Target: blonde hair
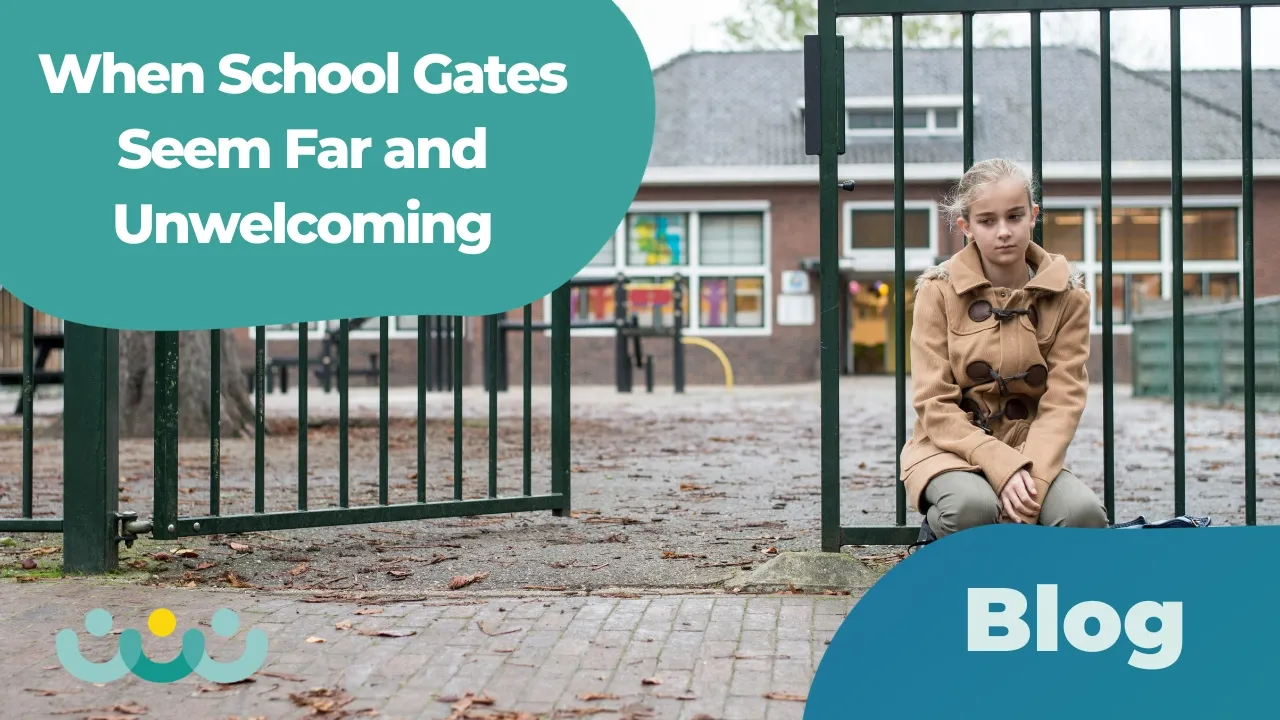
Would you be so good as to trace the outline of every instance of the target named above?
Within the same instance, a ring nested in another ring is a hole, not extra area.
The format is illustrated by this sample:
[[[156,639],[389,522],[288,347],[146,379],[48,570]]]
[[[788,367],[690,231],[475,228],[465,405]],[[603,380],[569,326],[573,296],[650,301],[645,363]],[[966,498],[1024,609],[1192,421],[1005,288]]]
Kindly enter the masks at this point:
[[[949,227],[955,227],[958,219],[968,220],[969,209],[984,187],[1006,179],[1015,179],[1025,186],[1029,204],[1033,204],[1036,192],[1036,181],[1013,161],[1001,158],[993,158],[976,163],[971,167],[943,201],[942,208],[946,215]]]

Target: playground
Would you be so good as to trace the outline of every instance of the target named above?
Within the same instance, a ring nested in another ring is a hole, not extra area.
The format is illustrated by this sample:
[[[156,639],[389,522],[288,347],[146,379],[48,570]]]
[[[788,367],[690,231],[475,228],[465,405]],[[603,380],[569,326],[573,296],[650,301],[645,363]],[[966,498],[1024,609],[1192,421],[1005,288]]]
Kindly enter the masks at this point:
[[[336,598],[448,591],[452,578],[485,574],[468,591],[606,592],[619,589],[726,589],[781,553],[820,550],[819,386],[811,385],[759,387],[690,386],[682,395],[669,389],[621,394],[610,386],[575,388],[572,404],[572,510],[563,518],[544,511],[139,541],[120,550],[120,572],[137,582],[182,587],[247,587]],[[894,515],[894,488],[893,378],[864,378],[841,383],[841,505],[844,525],[890,525]],[[1130,398],[1126,386],[1116,387],[1116,519],[1172,516],[1173,412],[1168,402]],[[1244,524],[1243,420],[1240,411],[1192,406],[1187,409],[1188,511],[1211,517],[1215,525]],[[267,396],[265,510],[278,513],[295,508],[297,471],[296,397],[278,392]],[[378,504],[378,389],[351,388],[349,496],[352,507]],[[316,510],[337,505],[337,396],[315,393],[309,404],[308,475],[309,507]],[[394,388],[389,394],[388,503],[412,503],[417,490],[416,393]],[[453,493],[453,397],[427,395],[427,502],[449,500]],[[464,392],[462,436],[464,497],[484,496],[488,480],[488,393]],[[517,392],[498,396],[497,475],[499,497],[522,492],[522,396]],[[245,438],[222,440],[221,513],[253,512],[254,441]],[[1258,523],[1280,521],[1280,477],[1273,471],[1280,456],[1280,415],[1258,416]],[[152,502],[152,442],[120,441],[120,509],[145,515]],[[198,516],[208,509],[208,440],[184,438],[179,447],[179,515]],[[1102,388],[1095,385],[1069,460],[1081,477],[1102,492]],[[61,441],[37,435],[34,447],[34,517],[52,517],[61,512]],[[534,494],[544,492],[550,467],[549,391],[537,387],[532,394],[531,465]],[[16,502],[20,437],[10,428],[0,441],[0,476],[6,505]],[[878,574],[905,555],[902,546],[845,547]],[[34,548],[58,545],[56,536],[15,535],[13,547],[0,547],[6,565],[13,567]],[[58,552],[34,556],[33,576],[58,567]],[[43,422],[59,410],[60,400],[37,402],[36,419]]]

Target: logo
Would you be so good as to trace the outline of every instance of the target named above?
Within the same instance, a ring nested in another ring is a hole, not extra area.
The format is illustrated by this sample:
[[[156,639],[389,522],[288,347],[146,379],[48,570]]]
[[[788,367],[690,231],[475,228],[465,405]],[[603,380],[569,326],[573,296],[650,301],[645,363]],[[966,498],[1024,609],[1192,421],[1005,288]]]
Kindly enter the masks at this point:
[[[1106,602],[1092,600],[1076,604],[1067,611],[1061,622],[1062,634],[1070,645],[1080,651],[1094,653],[1110,649],[1120,638],[1122,631],[1135,647],[1127,661],[1134,667],[1147,670],[1165,669],[1175,663],[1182,651],[1182,602],[1142,601],[1131,607],[1122,620],[1118,611]],[[1031,638],[1031,629],[1023,618],[1028,609],[1028,598],[1013,588],[968,588],[968,651],[1016,651],[1026,646]],[[1037,651],[1058,651],[1058,585],[1037,585],[1036,629]],[[1148,627],[1151,620],[1159,621],[1159,630],[1153,631]],[[1092,633],[1087,629],[1090,619],[1096,623],[1097,631]],[[992,628],[1004,628],[1003,634],[991,634]],[[1004,606],[1001,611],[991,611],[992,604]]]
[[[246,679],[262,666],[267,652],[267,638],[265,632],[256,628],[246,632],[244,653],[236,660],[226,663],[215,661],[206,654],[205,637],[201,630],[192,627],[183,634],[180,653],[171,660],[159,663],[143,653],[141,633],[132,628],[121,631],[116,653],[109,661],[98,663],[87,661],[81,653],[76,632],[70,629],[61,629],[56,637],[56,652],[62,666],[75,677],[86,682],[109,683],[131,672],[139,678],[155,683],[172,683],[194,672],[213,682],[232,683]],[[87,632],[96,637],[106,636],[112,630],[113,618],[109,611],[99,608],[86,613],[84,625]],[[225,608],[216,612],[211,619],[212,630],[220,637],[231,638],[239,630],[239,617],[234,611]],[[164,637],[173,633],[176,627],[176,617],[169,609],[161,608],[150,613],[147,626],[156,637]]]

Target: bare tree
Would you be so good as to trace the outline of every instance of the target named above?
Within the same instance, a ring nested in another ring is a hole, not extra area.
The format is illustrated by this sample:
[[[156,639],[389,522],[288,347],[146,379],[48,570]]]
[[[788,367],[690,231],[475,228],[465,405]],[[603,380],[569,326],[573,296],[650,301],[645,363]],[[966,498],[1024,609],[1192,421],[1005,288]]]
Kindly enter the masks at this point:
[[[120,348],[119,397],[120,417],[119,430],[121,437],[151,437],[154,431],[155,332],[121,331],[119,341]],[[178,395],[179,435],[186,438],[207,437],[211,428],[212,408],[210,392],[211,360],[211,334],[207,332],[179,332]],[[228,330],[221,333],[220,362],[220,434],[223,438],[244,436],[251,430],[254,420],[254,408],[239,358],[236,339]]]

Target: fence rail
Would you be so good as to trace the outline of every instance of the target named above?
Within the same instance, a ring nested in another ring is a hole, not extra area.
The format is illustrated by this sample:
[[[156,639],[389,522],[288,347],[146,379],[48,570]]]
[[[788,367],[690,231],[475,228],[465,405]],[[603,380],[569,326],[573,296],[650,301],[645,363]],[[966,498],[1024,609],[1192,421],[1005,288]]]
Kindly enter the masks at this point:
[[[895,259],[895,325],[897,410],[896,523],[889,526],[843,526],[840,512],[839,343],[838,313],[822,314],[822,545],[830,552],[849,544],[904,544],[915,540],[917,528],[908,525],[899,457],[906,440],[904,214],[905,167],[903,108],[904,17],[913,14],[958,15],[962,18],[963,169],[974,165],[973,20],[980,13],[1026,13],[1030,28],[1031,170],[1037,181],[1043,178],[1043,112],[1041,12],[1093,10],[1097,15],[1100,40],[1101,113],[1100,174],[1101,194],[1102,308],[1113,308],[1112,115],[1111,11],[1162,8],[1170,12],[1170,115],[1173,278],[1171,398],[1174,406],[1174,514],[1186,514],[1186,353],[1183,298],[1183,132],[1181,74],[1181,10],[1188,8],[1227,7],[1240,9],[1241,70],[1242,84],[1240,127],[1243,247],[1243,371],[1246,523],[1256,523],[1256,355],[1254,305],[1254,215],[1251,9],[1278,3],[1115,0],[1108,2],[1085,1],[983,0],[962,3],[951,0],[819,0],[818,42],[807,45],[806,68],[820,96],[806,98],[807,122],[817,128],[819,155],[821,305],[826,308],[839,306],[838,267],[840,239],[838,233],[839,156],[845,153],[844,43],[837,33],[837,18],[859,16],[892,16]],[[1115,520],[1114,323],[1111,312],[1102,312],[1102,362],[1104,446],[1104,502],[1109,519]],[[1042,230],[1037,224],[1033,241],[1043,246]]]

